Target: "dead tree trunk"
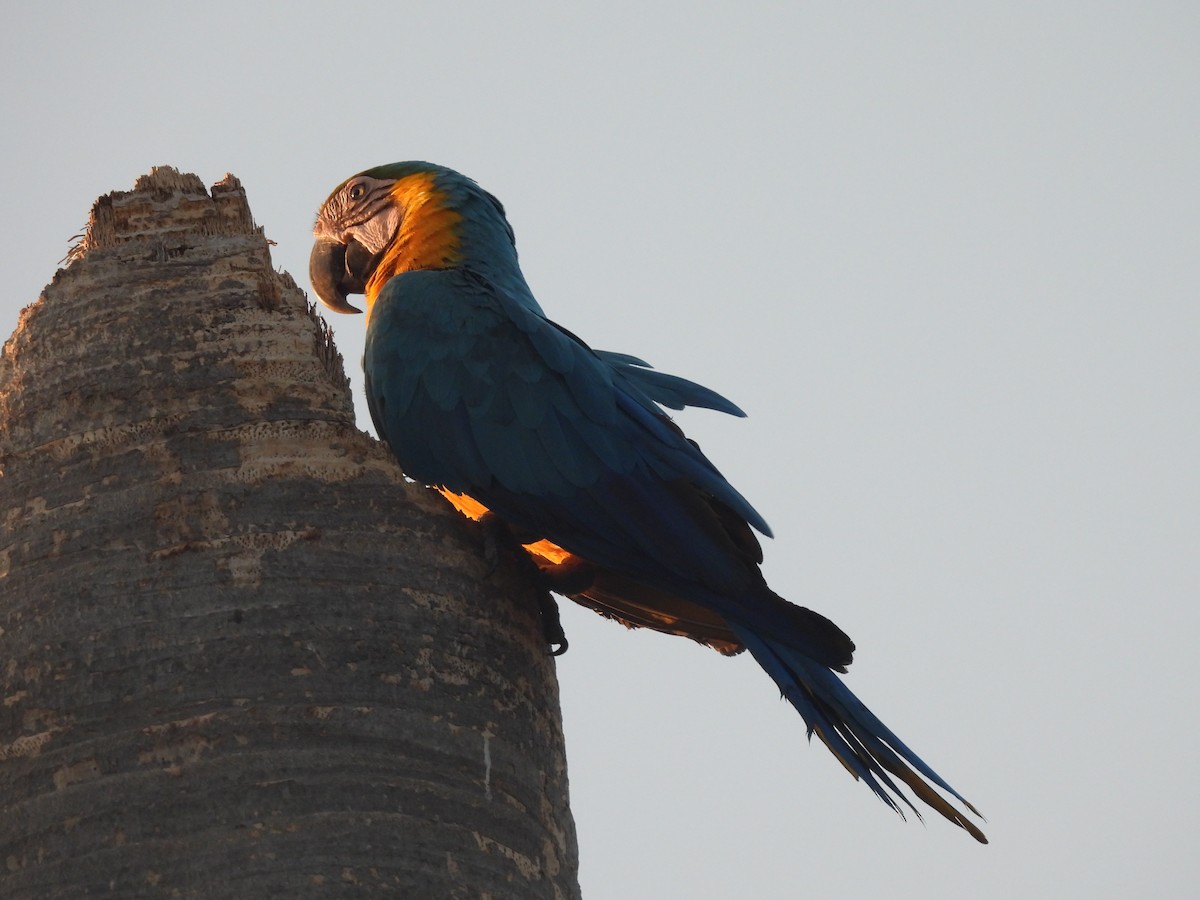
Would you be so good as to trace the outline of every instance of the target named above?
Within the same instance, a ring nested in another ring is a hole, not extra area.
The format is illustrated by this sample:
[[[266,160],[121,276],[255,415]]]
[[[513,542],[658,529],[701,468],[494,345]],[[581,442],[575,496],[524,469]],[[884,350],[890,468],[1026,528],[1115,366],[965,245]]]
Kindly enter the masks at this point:
[[[324,326],[289,276],[275,273],[238,181],[229,176],[207,193],[197,177],[157,168],[133,188],[98,200],[86,236],[37,303],[25,309],[0,365],[0,897],[39,898],[93,896],[254,897],[573,898],[579,895],[556,682],[530,587],[508,570],[489,577],[471,529],[425,490],[406,483],[384,447],[357,430],[342,364]]]

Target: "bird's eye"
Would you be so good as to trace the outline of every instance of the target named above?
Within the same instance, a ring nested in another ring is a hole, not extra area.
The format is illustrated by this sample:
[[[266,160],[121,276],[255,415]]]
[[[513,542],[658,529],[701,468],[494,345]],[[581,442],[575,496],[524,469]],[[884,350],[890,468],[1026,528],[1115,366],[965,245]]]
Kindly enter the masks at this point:
[[[352,186],[349,190],[348,196],[352,200],[357,200],[362,198],[366,192],[366,185],[359,183]]]

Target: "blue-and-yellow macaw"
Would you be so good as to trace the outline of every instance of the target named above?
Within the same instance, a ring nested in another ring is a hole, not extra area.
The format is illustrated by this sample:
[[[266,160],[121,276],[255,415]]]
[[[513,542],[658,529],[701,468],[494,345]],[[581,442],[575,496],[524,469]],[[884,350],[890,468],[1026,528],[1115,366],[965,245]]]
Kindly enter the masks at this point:
[[[545,316],[521,273],[512,230],[499,200],[451,169],[423,162],[404,162],[368,169],[337,186],[318,212],[310,273],[315,291],[332,311],[357,312],[346,295],[365,294],[368,317],[364,364],[367,401],[375,426],[409,477],[435,487],[463,513],[508,527],[558,592],[626,624],[687,636],[729,655],[748,649],[818,736],[846,768],[898,812],[911,802],[895,781],[903,782],[925,803],[984,843],[983,833],[930,784],[978,812],[887,728],[836,676],[851,662],[854,644],[826,617],[783,600],[768,587],[760,571],[762,551],[753,531],[770,536],[767,523],[661,409],[699,406],[743,416],[733,403],[694,382],[655,371],[637,357],[593,349]]]

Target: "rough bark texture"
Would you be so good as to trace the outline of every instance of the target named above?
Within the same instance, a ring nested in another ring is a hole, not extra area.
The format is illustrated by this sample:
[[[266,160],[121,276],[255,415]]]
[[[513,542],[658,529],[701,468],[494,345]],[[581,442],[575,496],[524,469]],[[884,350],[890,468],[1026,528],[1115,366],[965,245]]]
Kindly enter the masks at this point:
[[[102,896],[241,897],[345,896],[571,898],[579,895],[555,675],[543,643],[532,590],[508,567],[489,577],[471,527],[423,489],[406,483],[383,446],[357,430],[342,364],[326,330],[290,277],[272,270],[267,240],[253,224],[241,185],[229,175],[208,194],[197,177],[157,168],[128,191],[99,199],[87,234],[37,303],[25,309],[0,361],[0,896],[9,898]]]

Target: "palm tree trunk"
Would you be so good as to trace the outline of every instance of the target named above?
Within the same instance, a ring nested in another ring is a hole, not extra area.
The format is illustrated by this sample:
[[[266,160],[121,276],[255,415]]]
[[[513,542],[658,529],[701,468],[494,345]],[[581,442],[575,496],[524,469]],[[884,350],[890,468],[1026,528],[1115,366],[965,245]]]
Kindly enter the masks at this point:
[[[0,366],[0,896],[40,898],[91,896],[257,897],[578,898],[577,863],[554,666],[544,647],[532,588],[509,566],[489,578],[473,530],[426,490],[406,482],[383,446],[356,429],[347,382],[328,331],[289,276],[273,271],[266,237],[254,227],[241,185],[230,175],[207,192],[197,177],[162,167],[95,204],[87,233],[41,298],[23,312]]]

